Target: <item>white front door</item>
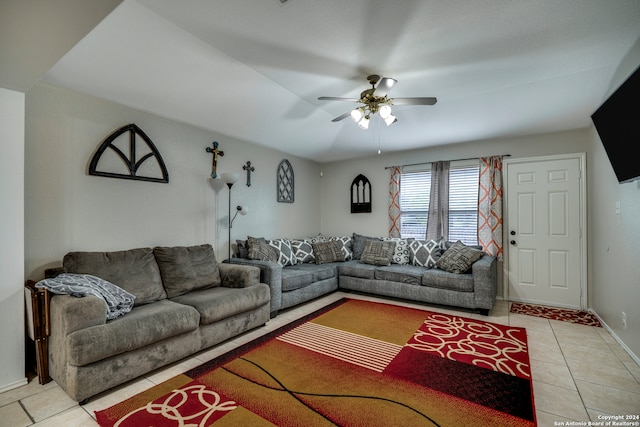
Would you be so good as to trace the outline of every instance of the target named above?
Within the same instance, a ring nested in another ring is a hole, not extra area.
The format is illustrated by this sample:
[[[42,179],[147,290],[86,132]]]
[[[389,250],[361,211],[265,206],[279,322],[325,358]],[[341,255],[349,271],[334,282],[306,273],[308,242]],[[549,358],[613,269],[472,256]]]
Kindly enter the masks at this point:
[[[508,291],[510,300],[574,308],[586,308],[585,266],[584,221],[584,179],[583,174],[584,154],[529,159],[509,159],[505,161],[507,173],[507,221]]]

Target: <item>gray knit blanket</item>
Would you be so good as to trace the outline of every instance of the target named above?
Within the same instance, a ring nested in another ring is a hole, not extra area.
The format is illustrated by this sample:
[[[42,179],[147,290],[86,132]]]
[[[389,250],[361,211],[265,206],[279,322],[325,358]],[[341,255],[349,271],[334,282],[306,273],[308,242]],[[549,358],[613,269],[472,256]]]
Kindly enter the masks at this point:
[[[37,282],[35,286],[39,288],[46,288],[51,292],[57,294],[65,294],[80,297],[84,296],[88,294],[94,295],[104,300],[107,305],[107,319],[112,320],[127,313],[133,308],[135,296],[114,284],[95,276],[84,274],[77,274],[63,273],[54,278],[45,279]]]

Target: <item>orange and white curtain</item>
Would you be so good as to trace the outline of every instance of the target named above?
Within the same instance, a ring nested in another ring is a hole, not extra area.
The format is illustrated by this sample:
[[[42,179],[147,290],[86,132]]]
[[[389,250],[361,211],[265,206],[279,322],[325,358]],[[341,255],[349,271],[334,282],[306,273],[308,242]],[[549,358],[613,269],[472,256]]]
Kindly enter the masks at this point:
[[[388,232],[389,237],[393,237],[400,238],[400,233],[401,222],[400,217],[400,192],[401,166],[394,166],[389,168],[390,172],[389,195],[389,234]]]
[[[490,255],[496,256],[499,260],[503,260],[503,213],[502,160],[502,156],[480,157],[480,168],[478,214],[478,242],[482,247],[484,251]]]

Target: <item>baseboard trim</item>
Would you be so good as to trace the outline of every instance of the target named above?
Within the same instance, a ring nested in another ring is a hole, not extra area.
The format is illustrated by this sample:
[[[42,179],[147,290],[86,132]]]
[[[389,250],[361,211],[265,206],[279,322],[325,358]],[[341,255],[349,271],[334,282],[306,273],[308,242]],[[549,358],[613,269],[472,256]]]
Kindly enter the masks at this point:
[[[598,319],[603,326],[621,346],[640,367],[640,357],[637,356],[623,341],[603,319],[599,316],[597,312],[591,308],[589,308],[588,311],[598,318]]]
[[[22,379],[12,383],[10,383],[0,387],[0,393],[1,393],[20,387],[28,384],[28,380],[26,377]]]

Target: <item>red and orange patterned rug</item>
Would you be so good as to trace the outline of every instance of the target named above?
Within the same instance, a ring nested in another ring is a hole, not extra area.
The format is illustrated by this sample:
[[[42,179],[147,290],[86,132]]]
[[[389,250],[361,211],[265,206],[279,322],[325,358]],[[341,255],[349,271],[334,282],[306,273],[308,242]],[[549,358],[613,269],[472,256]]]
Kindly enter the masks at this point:
[[[538,305],[518,303],[512,303],[510,311],[512,313],[522,314],[549,319],[597,327],[603,327],[596,316],[586,311],[560,308]]]
[[[323,309],[103,411],[96,412],[98,422],[102,427],[155,426],[390,426],[536,426],[535,412],[526,333],[524,328],[506,326],[458,316],[352,299],[343,299]]]

